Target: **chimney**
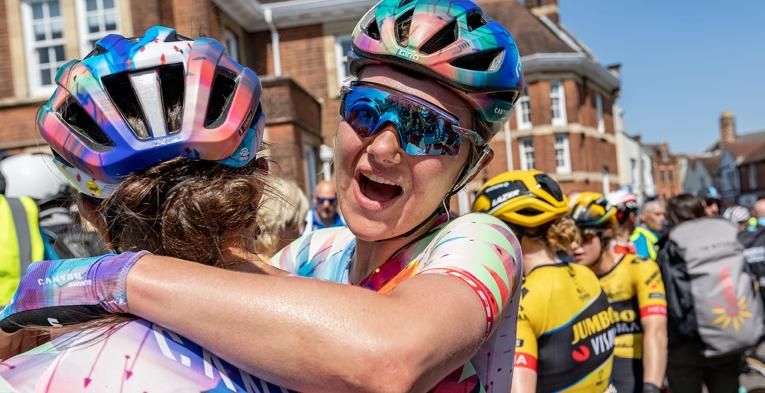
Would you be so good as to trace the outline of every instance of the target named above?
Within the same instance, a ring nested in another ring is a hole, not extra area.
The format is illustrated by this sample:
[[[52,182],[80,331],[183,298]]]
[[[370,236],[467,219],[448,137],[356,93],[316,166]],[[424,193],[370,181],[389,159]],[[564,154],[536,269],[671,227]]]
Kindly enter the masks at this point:
[[[618,78],[620,78],[621,68],[621,64],[619,63],[615,63],[607,66],[608,71],[613,75]]]
[[[557,0],[525,0],[524,4],[527,9],[531,11],[531,13],[538,17],[545,16],[557,25],[560,21],[559,13],[558,2]]]
[[[735,118],[734,113],[730,111],[723,111],[720,117],[720,145],[723,146],[735,142],[737,135],[736,136]]]

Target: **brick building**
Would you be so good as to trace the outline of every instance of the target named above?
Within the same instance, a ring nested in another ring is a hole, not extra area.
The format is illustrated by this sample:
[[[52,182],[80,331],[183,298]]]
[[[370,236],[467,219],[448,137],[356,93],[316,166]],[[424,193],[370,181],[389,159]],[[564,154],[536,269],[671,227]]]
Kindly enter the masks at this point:
[[[682,192],[686,168],[688,161],[686,157],[679,155],[672,154],[667,143],[646,145],[652,154],[653,174],[656,191],[656,196],[666,200]]]
[[[154,24],[168,25],[189,36],[204,34],[222,40],[231,55],[264,77],[264,107],[268,119],[266,137],[270,145],[277,173],[293,178],[310,190],[320,171],[319,146],[322,142],[331,146],[338,121],[339,85],[347,75],[346,53],[350,48],[350,34],[356,22],[375,0],[41,0],[6,0],[0,10],[0,56],[10,60],[0,65],[0,149],[15,151],[37,147],[34,119],[35,111],[51,91],[56,68],[66,59],[80,57],[87,53],[95,39],[110,32],[135,36]],[[496,153],[494,163],[470,186],[477,187],[479,182],[509,168],[535,168],[552,173],[561,183],[565,191],[598,190],[618,184],[613,109],[620,86],[619,77],[600,64],[586,47],[561,25],[556,0],[526,0],[525,6],[514,0],[478,0],[486,12],[509,28],[518,42],[524,66],[527,89],[505,129],[491,142]]]
[[[616,143],[613,109],[620,87],[617,69],[611,70],[599,63],[589,49],[561,24],[557,0],[526,0],[524,6],[515,1],[494,0],[480,2],[488,14],[509,28],[519,46],[524,69],[524,76],[527,87],[504,131],[499,133],[492,142],[496,158],[483,176],[488,177],[510,168],[519,169],[535,168],[552,174],[560,183],[565,192],[590,190],[595,191],[612,190],[618,185]]]

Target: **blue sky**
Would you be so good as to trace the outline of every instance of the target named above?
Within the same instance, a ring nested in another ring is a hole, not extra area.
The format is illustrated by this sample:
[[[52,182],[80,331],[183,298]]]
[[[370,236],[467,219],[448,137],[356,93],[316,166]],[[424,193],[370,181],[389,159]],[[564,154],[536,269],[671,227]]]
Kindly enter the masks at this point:
[[[645,143],[668,142],[673,152],[698,153],[715,141],[719,134],[719,115],[724,110],[731,110],[736,114],[737,130],[740,134],[765,128],[765,0],[696,1],[686,0],[559,0],[562,23],[589,47],[603,64],[622,63],[622,85],[620,102],[625,111],[625,120],[628,133],[641,134]]]

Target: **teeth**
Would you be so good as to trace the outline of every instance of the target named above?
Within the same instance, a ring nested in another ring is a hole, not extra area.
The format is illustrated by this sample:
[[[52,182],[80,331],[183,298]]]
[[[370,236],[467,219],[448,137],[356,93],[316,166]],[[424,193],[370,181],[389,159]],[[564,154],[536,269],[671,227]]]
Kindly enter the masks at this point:
[[[397,184],[389,181],[383,178],[376,176],[372,174],[365,174],[366,177],[375,182],[388,185],[397,186],[399,186]]]

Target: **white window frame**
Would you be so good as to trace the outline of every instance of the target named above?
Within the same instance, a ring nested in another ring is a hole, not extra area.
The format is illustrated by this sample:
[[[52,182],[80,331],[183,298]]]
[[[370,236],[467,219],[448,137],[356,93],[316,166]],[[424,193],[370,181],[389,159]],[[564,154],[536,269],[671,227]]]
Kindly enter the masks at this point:
[[[567,123],[566,104],[564,82],[563,80],[551,80],[550,83],[551,117],[551,122],[553,126],[565,126]],[[556,108],[558,116],[556,116]]]
[[[603,112],[603,101],[602,96],[598,93],[596,93],[596,98],[595,103],[596,101],[597,121],[597,128],[598,132],[602,134],[605,133],[605,128]]]
[[[527,130],[533,128],[531,113],[531,103],[530,98],[528,94],[527,89],[524,89],[521,96],[520,96],[516,105],[517,105],[518,110],[516,118],[517,122],[517,130]]]
[[[59,16],[52,18],[48,17],[45,23],[50,24],[58,19],[61,23],[62,35],[60,38],[36,41],[34,36],[32,4],[49,2],[51,0],[25,0],[21,1],[22,21],[27,65],[29,93],[31,97],[47,96],[51,94],[55,87],[55,72],[51,79],[51,84],[47,85],[43,85],[40,76],[41,68],[37,59],[37,49],[45,47],[50,48],[57,46],[63,46],[65,51],[66,41],[61,1],[58,0],[59,6]],[[64,54],[64,59],[58,62],[47,63],[52,64],[58,68],[66,62],[66,54]],[[44,12],[48,12],[46,7]]]
[[[534,169],[535,163],[534,149],[533,138],[529,137],[525,138],[518,139],[518,147],[519,151],[520,163],[521,170],[529,170]],[[530,159],[526,156],[530,156]]]
[[[569,143],[569,138],[568,134],[555,134],[554,151],[555,155],[556,169],[556,173],[561,174],[571,174],[571,161]],[[561,156],[559,160],[559,158],[559,152]]]
[[[107,30],[105,24],[104,16],[103,0],[96,0],[98,4],[98,10],[96,11],[87,11],[86,0],[75,0],[76,8],[80,50],[82,56],[87,55],[93,48],[90,43],[91,40],[97,40],[111,33],[119,33],[121,28],[119,0],[113,0],[113,11],[115,18],[115,29]],[[87,19],[89,12],[95,13],[99,18],[99,27],[103,29],[95,33],[89,33]]]
[[[345,80],[349,76],[346,72],[346,64],[349,60],[346,53],[343,52],[342,45],[344,41],[352,42],[352,38],[351,35],[335,35],[335,54],[336,64],[337,80],[339,85],[341,86]]]
[[[753,190],[757,189],[758,185],[757,184],[757,167],[755,163],[749,163],[748,166],[747,171],[749,187],[752,191]]]
[[[241,61],[240,60],[239,53],[239,38],[237,34],[230,30],[226,28],[224,28],[222,33],[223,43],[227,53],[230,58],[237,62]]]

